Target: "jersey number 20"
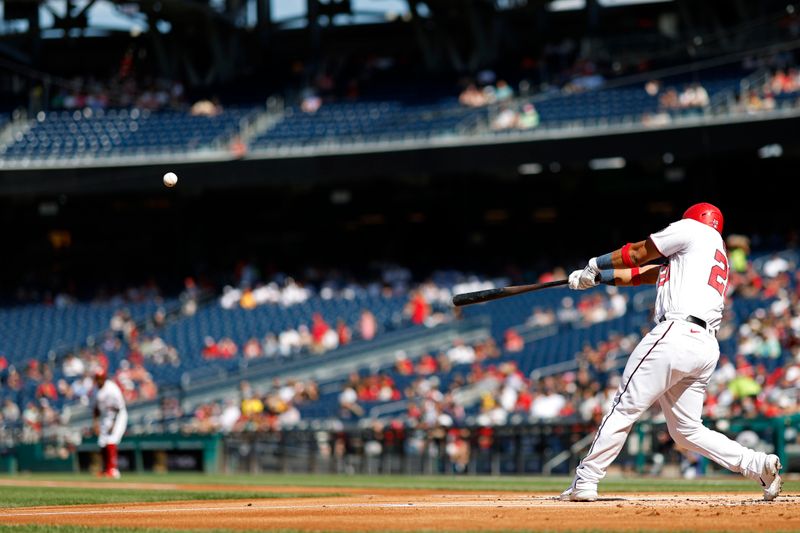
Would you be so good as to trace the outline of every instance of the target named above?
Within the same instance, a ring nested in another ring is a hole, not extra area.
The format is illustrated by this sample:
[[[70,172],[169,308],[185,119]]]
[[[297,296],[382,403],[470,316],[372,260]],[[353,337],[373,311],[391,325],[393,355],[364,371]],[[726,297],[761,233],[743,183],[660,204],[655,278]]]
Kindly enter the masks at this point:
[[[725,286],[728,275],[728,263],[727,258],[723,252],[717,249],[714,259],[717,262],[721,264],[716,265],[711,268],[708,285],[718,291],[721,296],[724,294]]]

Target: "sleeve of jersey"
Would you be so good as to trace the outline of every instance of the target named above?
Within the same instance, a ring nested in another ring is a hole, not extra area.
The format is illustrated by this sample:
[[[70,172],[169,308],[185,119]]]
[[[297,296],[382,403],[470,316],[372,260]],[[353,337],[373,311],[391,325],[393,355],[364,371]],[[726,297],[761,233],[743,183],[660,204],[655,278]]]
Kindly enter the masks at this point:
[[[692,238],[691,228],[684,224],[682,220],[671,224],[666,228],[650,235],[652,241],[662,256],[668,257],[680,252],[687,248]]]

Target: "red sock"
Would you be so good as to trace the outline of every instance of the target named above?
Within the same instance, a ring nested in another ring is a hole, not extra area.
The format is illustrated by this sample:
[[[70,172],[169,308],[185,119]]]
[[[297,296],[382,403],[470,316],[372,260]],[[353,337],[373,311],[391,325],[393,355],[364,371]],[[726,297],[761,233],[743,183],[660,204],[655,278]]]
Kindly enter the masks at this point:
[[[117,444],[109,444],[106,448],[108,452],[108,464],[107,471],[111,471],[117,468]]]

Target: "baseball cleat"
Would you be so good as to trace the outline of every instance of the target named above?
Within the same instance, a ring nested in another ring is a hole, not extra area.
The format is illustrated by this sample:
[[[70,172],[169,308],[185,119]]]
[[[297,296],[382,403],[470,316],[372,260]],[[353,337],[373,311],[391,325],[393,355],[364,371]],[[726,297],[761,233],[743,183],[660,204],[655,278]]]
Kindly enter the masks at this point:
[[[775,499],[780,494],[783,483],[782,477],[778,474],[782,466],[777,455],[772,454],[767,456],[766,462],[762,473],[759,480],[763,488],[764,500],[771,501]]]
[[[570,487],[562,493],[558,498],[562,501],[591,502],[597,500],[598,494],[596,489],[579,489],[572,487]]]
[[[100,472],[99,477],[116,479],[120,479],[121,475],[119,470],[115,468]]]

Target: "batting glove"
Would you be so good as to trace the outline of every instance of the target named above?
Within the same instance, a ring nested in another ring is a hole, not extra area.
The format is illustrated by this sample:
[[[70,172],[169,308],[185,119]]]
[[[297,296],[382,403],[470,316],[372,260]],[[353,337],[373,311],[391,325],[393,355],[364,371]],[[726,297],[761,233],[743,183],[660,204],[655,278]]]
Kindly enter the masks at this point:
[[[597,266],[597,260],[593,256],[581,272],[577,282],[577,289],[582,290],[597,286],[597,275],[600,274],[600,270]]]
[[[582,290],[586,287],[581,287],[581,278],[582,270],[574,270],[568,277],[568,285],[570,289],[575,290]]]

